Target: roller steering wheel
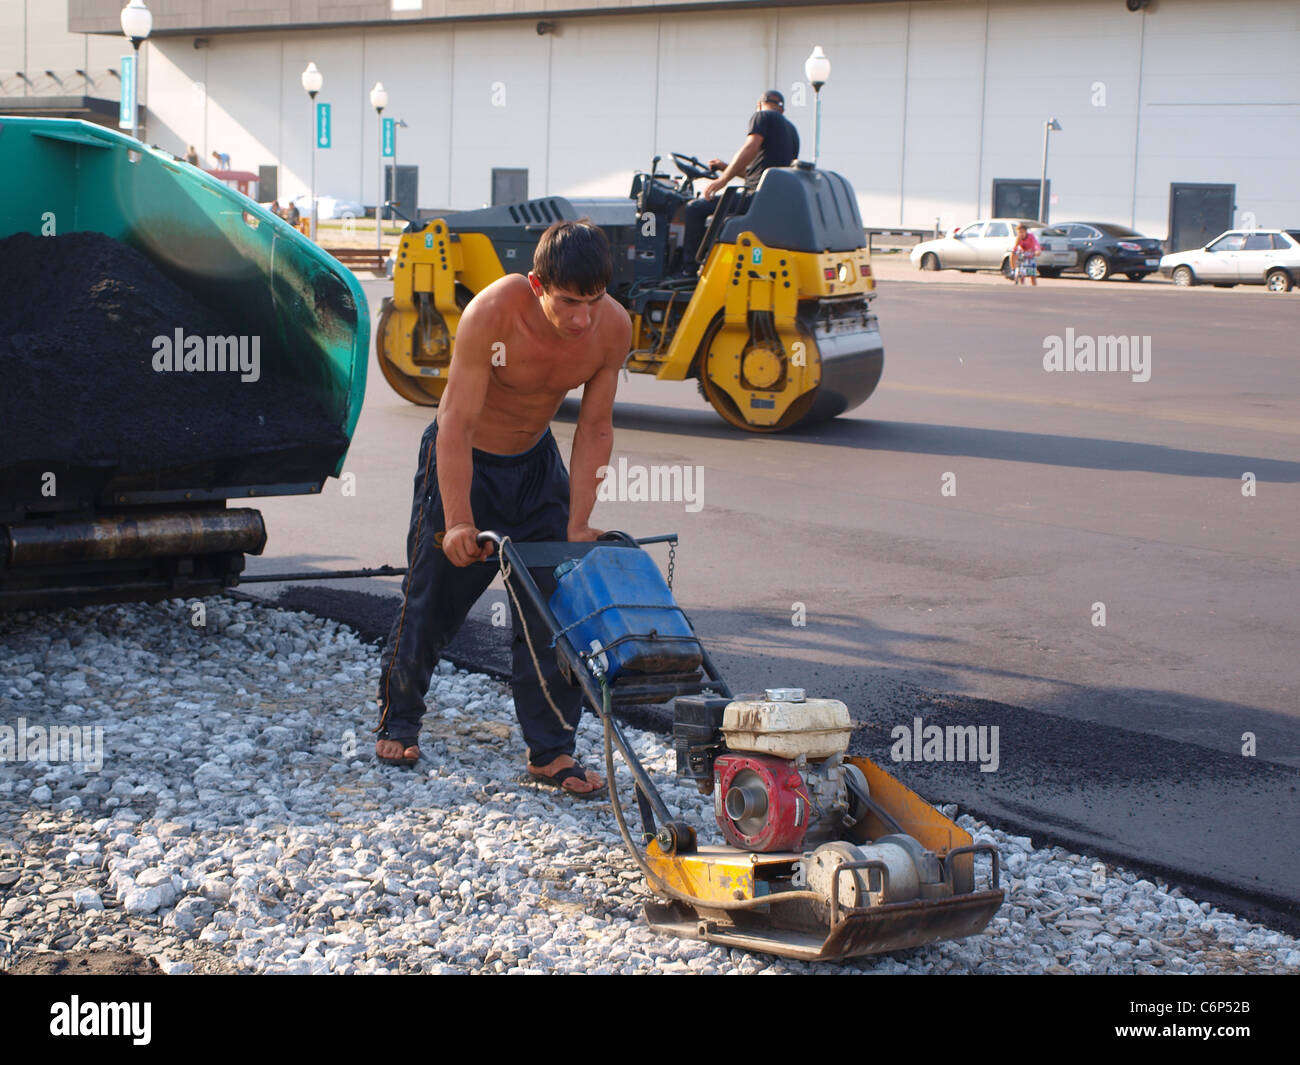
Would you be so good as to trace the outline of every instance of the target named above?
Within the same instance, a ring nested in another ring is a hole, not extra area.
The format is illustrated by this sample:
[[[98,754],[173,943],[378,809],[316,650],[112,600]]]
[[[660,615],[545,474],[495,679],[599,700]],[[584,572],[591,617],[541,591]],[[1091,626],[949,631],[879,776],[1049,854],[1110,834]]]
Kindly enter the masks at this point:
[[[676,152],[671,152],[672,157],[680,171],[691,181],[716,178],[720,172],[695,157]]]

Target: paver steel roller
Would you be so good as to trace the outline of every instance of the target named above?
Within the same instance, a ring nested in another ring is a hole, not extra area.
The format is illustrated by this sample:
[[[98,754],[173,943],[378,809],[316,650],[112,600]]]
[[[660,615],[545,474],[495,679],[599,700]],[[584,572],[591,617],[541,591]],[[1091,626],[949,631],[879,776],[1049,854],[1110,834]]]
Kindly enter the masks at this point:
[[[894,950],[980,933],[1003,902],[997,850],[971,836],[867,758],[847,756],[851,719],[842,701],[808,698],[801,689],[770,689],[758,695],[732,695],[643,545],[676,537],[637,540],[612,532],[595,543],[516,543],[487,531],[478,539],[497,544],[502,572],[512,596],[525,595],[549,629],[550,640],[531,635],[533,655],[556,653],[564,675],[582,690],[602,719],[611,804],[625,845],[657,899],[645,907],[650,926],[669,934],[804,960],[830,960]],[[674,741],[678,776],[691,780],[708,797],[725,845],[700,845],[695,828],[673,816],[613,718],[616,705],[662,703],[674,698]],[[630,829],[619,797],[615,751],[632,778],[642,824],[638,840]],[[555,572],[556,591],[544,598],[531,570]]]
[[[712,173],[694,157],[674,154],[682,179],[657,172],[657,156],[649,174],[637,173],[628,200],[572,200],[550,197],[448,215],[409,226],[401,240],[395,258],[393,295],[385,300],[376,334],[378,363],[393,389],[412,402],[436,406],[445,386],[461,312],[473,295],[507,272],[527,273],[539,235],[554,221],[587,218],[604,229],[611,245],[614,273],[608,292],[629,310],[635,330],[626,369],[666,380],[697,379],[706,398],[728,423],[748,431],[769,432],[839,415],[862,404],[882,377],[883,349],[871,301],[876,291],[854,190],[843,176],[804,164],[766,170],[745,212],[738,188],[725,191],[699,249],[681,247],[682,218],[693,182]],[[698,259],[698,278],[682,272]]]

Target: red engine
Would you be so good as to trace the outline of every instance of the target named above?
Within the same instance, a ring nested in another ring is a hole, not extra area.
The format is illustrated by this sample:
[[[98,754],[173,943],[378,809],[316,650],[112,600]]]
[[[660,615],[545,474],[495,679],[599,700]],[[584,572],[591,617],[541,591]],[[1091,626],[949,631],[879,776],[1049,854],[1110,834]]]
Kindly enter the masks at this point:
[[[734,846],[753,852],[796,851],[801,849],[808,829],[809,803],[803,779],[794,761],[765,755],[728,753],[717,757],[714,763],[715,787],[715,817],[726,839]]]

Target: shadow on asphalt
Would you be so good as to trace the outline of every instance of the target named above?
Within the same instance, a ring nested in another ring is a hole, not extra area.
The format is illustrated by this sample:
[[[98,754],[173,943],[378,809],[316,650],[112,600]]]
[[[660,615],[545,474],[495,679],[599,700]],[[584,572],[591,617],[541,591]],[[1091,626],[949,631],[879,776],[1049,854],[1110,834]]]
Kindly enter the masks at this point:
[[[777,434],[742,434],[726,425],[711,409],[688,411],[644,405],[619,403],[615,406],[615,428],[748,441],[759,444],[766,440],[795,441],[873,451],[965,457],[1110,471],[1133,471],[1180,476],[1222,478],[1239,482],[1243,470],[1253,471],[1259,480],[1277,483],[1300,483],[1300,462],[1183,449],[1124,441],[921,423],[838,419]],[[567,399],[556,418],[562,421],[575,421],[579,402]]]

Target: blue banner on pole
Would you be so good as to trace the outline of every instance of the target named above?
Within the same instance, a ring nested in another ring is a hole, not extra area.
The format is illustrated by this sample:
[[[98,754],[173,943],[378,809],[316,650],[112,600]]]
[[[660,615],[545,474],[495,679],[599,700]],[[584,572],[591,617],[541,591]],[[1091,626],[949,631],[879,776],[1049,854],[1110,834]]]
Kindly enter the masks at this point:
[[[322,102],[317,104],[317,148],[326,149],[331,148],[331,137],[330,104]]]
[[[395,144],[395,120],[391,118],[384,118],[382,121],[382,153],[383,157],[393,157]]]
[[[129,130],[133,128],[133,111],[135,104],[135,57],[131,55],[121,57],[119,129]]]

